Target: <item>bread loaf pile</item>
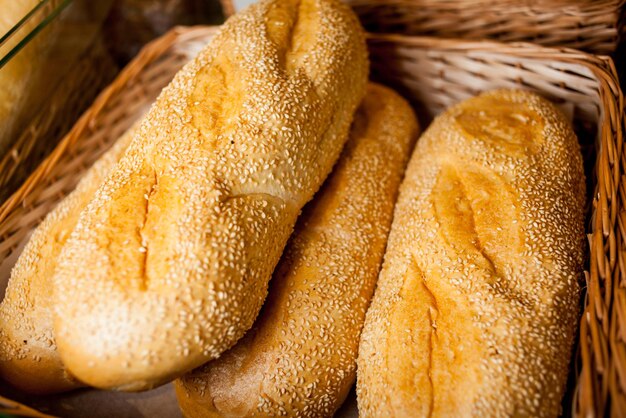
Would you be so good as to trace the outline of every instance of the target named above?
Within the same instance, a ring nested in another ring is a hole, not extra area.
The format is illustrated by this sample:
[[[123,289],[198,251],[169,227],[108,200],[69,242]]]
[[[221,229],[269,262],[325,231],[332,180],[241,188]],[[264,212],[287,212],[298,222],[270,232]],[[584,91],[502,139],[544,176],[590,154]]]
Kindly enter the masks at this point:
[[[126,391],[145,390],[174,380],[182,413],[187,417],[333,416],[356,380],[359,410],[363,416],[558,416],[577,318],[583,238],[584,176],[578,142],[568,122],[550,102],[525,91],[494,91],[455,105],[434,121],[412,150],[419,133],[417,118],[408,103],[389,88],[367,82],[368,65],[364,34],[352,12],[337,0],[263,0],[230,19],[211,43],[176,75],[141,122],[129,131],[84,176],[80,183],[36,229],[13,270],[5,298],[0,307],[0,377],[30,393],[52,393],[83,386]]]

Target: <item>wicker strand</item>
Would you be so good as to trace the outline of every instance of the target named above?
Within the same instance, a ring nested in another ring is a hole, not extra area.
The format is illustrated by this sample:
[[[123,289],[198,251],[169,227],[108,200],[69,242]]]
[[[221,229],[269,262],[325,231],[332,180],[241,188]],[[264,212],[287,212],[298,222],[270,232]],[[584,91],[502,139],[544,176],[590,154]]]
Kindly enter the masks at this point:
[[[434,36],[449,38],[476,39],[494,39],[505,42],[531,42],[542,45],[574,48],[598,54],[609,54],[615,52],[623,27],[623,21],[619,16],[625,0],[596,0],[592,1],[566,0],[521,1],[517,0],[452,0],[448,1],[432,0],[345,0],[355,9],[367,30],[378,33],[399,33],[407,35]]]

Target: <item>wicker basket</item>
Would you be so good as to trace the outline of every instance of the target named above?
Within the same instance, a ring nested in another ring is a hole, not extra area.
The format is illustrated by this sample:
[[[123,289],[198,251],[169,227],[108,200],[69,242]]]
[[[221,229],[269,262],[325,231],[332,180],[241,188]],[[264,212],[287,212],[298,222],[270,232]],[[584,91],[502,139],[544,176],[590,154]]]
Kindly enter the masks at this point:
[[[619,286],[626,275],[626,260],[622,258],[626,239],[626,214],[623,210],[626,194],[622,181],[626,156],[623,149],[624,105],[613,65],[609,58],[597,57],[573,50],[559,50],[527,44],[506,45],[492,42],[473,42],[391,35],[372,35],[369,39],[373,77],[394,87],[414,104],[424,122],[454,103],[486,90],[505,87],[517,87],[536,91],[559,104],[571,114],[585,153],[590,184],[589,211],[589,265],[585,274],[588,290],[581,322],[579,354],[569,396],[563,405],[577,416],[602,416],[610,411],[617,416],[625,412],[624,379],[626,348],[623,337],[626,326],[626,289]],[[81,172],[91,165],[142,113],[181,66],[205,44],[214,32],[215,28],[199,27],[195,28],[177,28],[147,46],[136,58],[98,98],[59,145],[13,196],[0,207],[0,290],[4,287],[9,271],[31,231],[61,198],[73,189]]]
[[[615,51],[624,31],[623,6],[626,0],[343,0],[353,7],[367,30],[371,32],[467,39],[494,39],[507,42],[516,41],[532,42],[540,45],[575,48],[597,54],[610,54]],[[226,17],[234,12],[237,1],[221,0]]]

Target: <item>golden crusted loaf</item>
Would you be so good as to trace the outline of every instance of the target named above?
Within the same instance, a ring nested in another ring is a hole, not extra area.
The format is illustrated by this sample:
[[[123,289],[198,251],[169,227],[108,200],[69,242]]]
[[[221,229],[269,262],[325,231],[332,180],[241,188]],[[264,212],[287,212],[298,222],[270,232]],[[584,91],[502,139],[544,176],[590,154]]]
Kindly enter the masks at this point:
[[[56,349],[53,327],[53,315],[52,278],[60,251],[74,227],[80,214],[108,173],[126,149],[132,137],[132,128],[86,172],[74,191],[61,201],[46,217],[33,233],[13,268],[4,299],[0,305],[0,377],[22,390],[33,393],[54,393],[82,386],[66,372]]]
[[[585,184],[579,144],[569,124],[551,103],[534,94],[521,91],[496,91],[465,101],[437,118],[418,142],[401,187],[384,262],[373,301],[366,317],[359,348],[357,394],[360,414],[365,417],[521,416],[554,417],[559,413],[577,320],[580,275],[583,258]]]
[[[265,298],[269,279],[303,206],[319,188],[341,152],[354,113],[366,90],[368,63],[363,31],[351,10],[337,0],[263,0],[229,19],[210,44],[177,74],[156,101],[124,156],[87,206],[62,251],[54,279],[56,300],[55,331],[60,357],[73,375],[94,387],[139,391],[164,383],[212,359],[231,347],[252,325]]]
[[[360,332],[381,264],[398,189],[408,157],[418,133],[417,121],[409,105],[397,94],[382,86],[370,84],[364,100],[355,117],[350,137],[337,166],[321,190],[306,208],[272,279],[268,298],[254,327],[230,350],[217,359],[176,381],[179,404],[186,417],[228,416],[232,417],[255,416],[332,416],[344,400],[355,379],[356,359]]]

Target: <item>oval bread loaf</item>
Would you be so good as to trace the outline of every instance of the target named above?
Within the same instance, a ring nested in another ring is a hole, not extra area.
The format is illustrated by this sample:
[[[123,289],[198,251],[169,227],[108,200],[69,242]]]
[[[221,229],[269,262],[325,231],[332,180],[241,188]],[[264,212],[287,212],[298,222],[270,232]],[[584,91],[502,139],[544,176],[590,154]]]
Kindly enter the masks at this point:
[[[401,187],[385,258],[372,304],[367,314],[359,348],[357,394],[360,414],[365,417],[522,416],[555,417],[559,414],[579,308],[579,281],[583,258],[585,184],[579,142],[564,116],[547,100],[525,91],[494,91],[457,104],[435,120],[418,142]]]
[[[60,392],[82,386],[64,368],[56,348],[53,326],[53,295],[52,278],[61,249],[75,226],[79,215],[130,143],[135,126],[126,132],[84,175],[73,192],[66,197],[51,211],[34,231],[12,270],[4,299],[0,305],[0,377],[22,390],[31,393],[44,394]]]
[[[95,387],[123,390],[143,390],[162,384],[212,359],[231,347],[252,325],[265,298],[269,279],[292,231],[300,210],[319,188],[339,156],[347,137],[352,117],[365,92],[368,69],[367,53],[362,28],[350,8],[336,0],[263,0],[228,20],[210,44],[177,74],[148,113],[127,152],[81,214],[76,227],[62,251],[54,279],[56,300],[55,332],[62,361],[77,378]]]
[[[416,118],[407,102],[387,87],[370,84],[364,100],[355,116],[348,142],[336,167],[325,184],[305,210],[270,283],[270,291],[262,311],[253,328],[230,350],[217,359],[176,381],[177,394],[183,414],[188,417],[332,416],[342,403],[355,379],[358,342],[367,307],[373,292],[384,252],[398,188],[411,150],[418,133]]]

